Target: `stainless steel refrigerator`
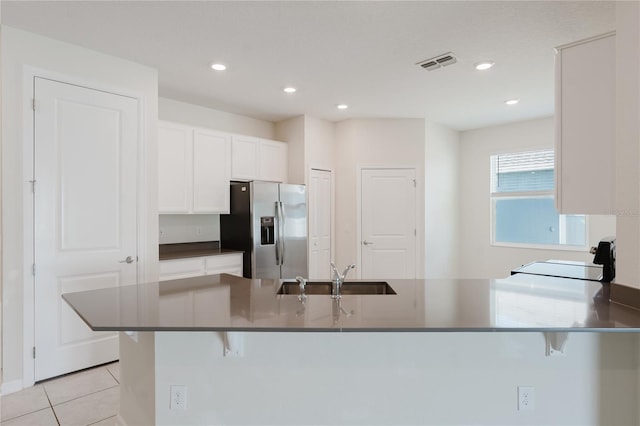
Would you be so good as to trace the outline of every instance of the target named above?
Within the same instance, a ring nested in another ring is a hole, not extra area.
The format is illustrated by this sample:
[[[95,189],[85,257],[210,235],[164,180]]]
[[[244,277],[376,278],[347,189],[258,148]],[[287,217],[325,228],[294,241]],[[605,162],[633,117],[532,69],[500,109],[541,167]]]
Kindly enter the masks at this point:
[[[307,277],[308,272],[307,259],[307,223],[306,190],[304,185],[281,184],[270,182],[251,181],[253,182],[232,182],[230,193],[230,214],[220,216],[220,239],[222,248],[240,250],[244,251],[243,262],[243,276],[247,278],[280,278],[287,279],[299,276]]]

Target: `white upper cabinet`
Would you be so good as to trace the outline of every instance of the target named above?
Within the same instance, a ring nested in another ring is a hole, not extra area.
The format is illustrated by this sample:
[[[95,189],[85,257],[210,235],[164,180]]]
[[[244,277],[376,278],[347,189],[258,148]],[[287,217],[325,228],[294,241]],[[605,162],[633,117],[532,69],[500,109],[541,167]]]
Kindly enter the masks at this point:
[[[193,213],[229,213],[229,196],[230,172],[230,136],[225,134],[195,128],[193,138]]]
[[[287,148],[286,143],[245,136],[236,136],[234,135],[232,139],[232,179],[244,181],[253,180],[259,180],[279,182],[287,182],[288,173]]]
[[[232,136],[232,179],[237,180],[255,180],[259,179],[258,168],[260,139],[246,136]]]
[[[229,213],[230,157],[231,138],[228,134],[166,122],[159,122],[158,137],[159,181],[159,213],[181,214],[198,213]]]
[[[160,122],[158,127],[159,193],[159,212],[164,213],[189,213],[192,205],[192,193],[191,189],[192,183],[191,171],[192,147],[192,129],[188,127],[171,123]]]
[[[556,48],[556,207],[561,214],[612,214],[614,210],[615,174],[614,164],[615,154],[615,84],[616,60],[615,33],[609,33],[604,35],[573,43]]]
[[[260,146],[259,169],[259,176],[260,180],[280,182],[287,182],[288,174],[288,165],[287,156],[288,152],[286,143],[265,140],[261,140]]]

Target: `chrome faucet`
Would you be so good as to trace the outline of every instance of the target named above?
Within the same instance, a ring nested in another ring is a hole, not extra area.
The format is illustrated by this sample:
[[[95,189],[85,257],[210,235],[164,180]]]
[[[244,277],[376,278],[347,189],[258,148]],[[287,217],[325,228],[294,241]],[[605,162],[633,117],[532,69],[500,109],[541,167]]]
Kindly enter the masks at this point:
[[[300,276],[296,276],[296,281],[298,282],[299,286],[300,295],[298,297],[299,300],[302,301],[307,297],[305,293],[305,292],[307,281],[306,279]]]
[[[334,262],[331,262],[332,274],[332,292],[331,297],[338,300],[341,296],[341,289],[342,285],[346,279],[347,273],[357,265],[354,264],[348,265],[341,274],[339,272]]]

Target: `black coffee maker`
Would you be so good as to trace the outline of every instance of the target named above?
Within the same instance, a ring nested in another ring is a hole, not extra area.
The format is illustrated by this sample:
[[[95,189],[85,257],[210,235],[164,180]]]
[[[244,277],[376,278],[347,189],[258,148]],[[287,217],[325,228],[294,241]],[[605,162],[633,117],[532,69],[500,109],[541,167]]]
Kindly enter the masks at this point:
[[[616,256],[615,249],[615,237],[607,237],[602,239],[601,240],[597,247],[591,247],[590,253],[595,255],[592,263],[597,264],[604,266],[603,267],[601,282],[611,282],[615,277],[615,260]]]

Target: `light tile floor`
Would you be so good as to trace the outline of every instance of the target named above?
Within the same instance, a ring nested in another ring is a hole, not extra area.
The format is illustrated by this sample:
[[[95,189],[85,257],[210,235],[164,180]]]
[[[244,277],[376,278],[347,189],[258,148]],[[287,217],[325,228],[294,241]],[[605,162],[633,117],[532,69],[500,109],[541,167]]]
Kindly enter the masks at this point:
[[[111,426],[115,424],[115,418],[119,409],[119,362],[105,365],[45,381],[25,390],[4,396],[0,396],[0,425],[5,426],[16,426],[20,425],[39,426]]]

